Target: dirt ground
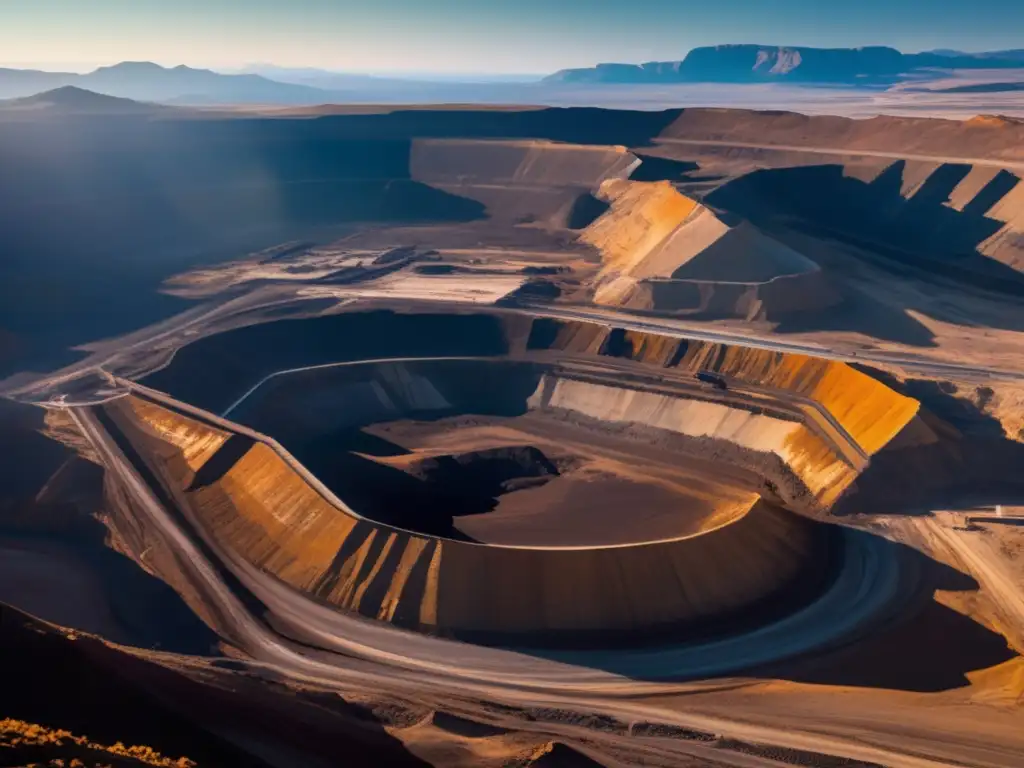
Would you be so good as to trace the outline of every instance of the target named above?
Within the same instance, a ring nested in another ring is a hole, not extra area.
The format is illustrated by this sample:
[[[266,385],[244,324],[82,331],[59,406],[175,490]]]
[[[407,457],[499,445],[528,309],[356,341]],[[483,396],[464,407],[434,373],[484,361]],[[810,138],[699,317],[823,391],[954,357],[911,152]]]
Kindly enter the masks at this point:
[[[634,543],[690,536],[726,523],[749,510],[758,498],[751,486],[739,481],[733,486],[720,466],[691,457],[673,456],[669,451],[638,465],[629,443],[556,424],[545,425],[542,417],[529,416],[482,425],[477,417],[473,426],[459,428],[459,419],[424,422],[401,422],[374,425],[368,431],[405,447],[411,454],[391,458],[379,457],[374,460],[391,466],[408,467],[428,457],[449,456],[505,446],[535,446],[562,469],[557,476],[549,477],[541,484],[501,493],[493,510],[457,518],[456,527],[477,541],[510,545],[585,546]]]

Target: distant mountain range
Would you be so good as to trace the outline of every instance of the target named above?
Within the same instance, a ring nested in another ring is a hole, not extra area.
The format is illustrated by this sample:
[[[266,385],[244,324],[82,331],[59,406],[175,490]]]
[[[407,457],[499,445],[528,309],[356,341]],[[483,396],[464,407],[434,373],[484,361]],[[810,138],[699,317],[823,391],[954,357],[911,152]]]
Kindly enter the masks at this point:
[[[0,69],[0,98],[18,98],[66,86],[73,86],[109,96],[168,103],[221,104],[238,103],[299,104],[321,103],[332,99],[329,91],[300,84],[282,83],[254,74],[225,74],[182,66],[167,68],[148,62],[124,62],[85,74],[50,72],[31,70]]]
[[[176,105],[221,105],[244,104],[295,106],[354,103],[487,103],[532,104],[550,103],[549,94],[590,85],[660,83],[748,83],[779,82],[849,86],[868,85],[879,86],[934,78],[955,69],[992,70],[1024,69],[1024,49],[976,53],[942,50],[908,54],[886,47],[836,49],[740,45],[695,48],[683,60],[629,64],[602,64],[589,68],[563,70],[534,83],[514,77],[487,82],[467,76],[466,82],[418,80],[257,65],[258,72],[223,73],[183,66],[165,67],[149,62],[125,62],[83,74],[0,68],[0,99],[22,98],[68,86],[112,97]],[[1024,75],[997,74],[1001,86],[1024,79]]]
[[[333,103],[411,103],[457,101],[486,102],[492,89],[527,89],[536,84],[524,82],[521,76],[491,81],[467,76],[467,81],[405,79],[333,72],[315,69],[287,68],[259,64],[258,72],[224,73],[181,66],[168,68],[149,62],[125,62],[84,74],[0,68],[0,99],[20,98],[63,87],[71,86],[110,96],[179,105],[214,105],[247,104],[294,106]],[[509,93],[510,102],[521,101],[522,95]]]
[[[723,45],[693,49],[683,60],[629,64],[608,63],[589,68],[562,70],[544,79],[548,83],[653,83],[698,82],[749,83],[777,81],[849,85],[888,84],[929,69],[991,69],[1024,68],[1024,50],[975,53],[952,51],[937,51],[909,54],[887,47],[840,48],[836,49],[750,45]]]

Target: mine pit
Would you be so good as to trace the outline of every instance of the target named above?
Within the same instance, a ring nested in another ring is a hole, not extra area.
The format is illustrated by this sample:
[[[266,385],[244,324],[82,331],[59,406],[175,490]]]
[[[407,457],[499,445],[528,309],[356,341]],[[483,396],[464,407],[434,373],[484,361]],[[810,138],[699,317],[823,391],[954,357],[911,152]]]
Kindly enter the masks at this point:
[[[219,547],[324,605],[418,631],[485,644],[586,648],[718,642],[843,599],[843,577],[864,557],[894,557],[892,548],[824,522],[821,511],[855,481],[869,453],[879,450],[915,413],[916,403],[841,364],[507,313],[468,313],[444,317],[375,311],[251,327],[197,341],[208,366],[198,370],[188,349],[144,382],[172,395],[189,392],[198,377],[212,384],[226,421],[209,411],[183,410],[145,394],[109,407],[130,438],[159,439],[169,462],[160,471],[185,495],[193,519]],[[378,337],[375,326],[390,328],[391,349],[374,350],[362,340]]]

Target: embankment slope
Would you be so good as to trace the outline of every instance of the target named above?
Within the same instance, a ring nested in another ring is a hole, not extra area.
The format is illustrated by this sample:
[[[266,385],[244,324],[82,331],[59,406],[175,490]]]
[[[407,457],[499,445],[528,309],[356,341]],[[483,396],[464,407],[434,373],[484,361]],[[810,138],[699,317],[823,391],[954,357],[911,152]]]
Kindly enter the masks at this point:
[[[775,455],[810,493],[818,505],[828,506],[855,480],[857,472],[837,451],[800,421],[704,400],[687,400],[670,395],[605,384],[558,377],[546,377],[530,401],[532,407],[564,412],[602,422],[652,430],[652,436],[660,432],[709,441],[708,451],[727,445],[749,455]]]

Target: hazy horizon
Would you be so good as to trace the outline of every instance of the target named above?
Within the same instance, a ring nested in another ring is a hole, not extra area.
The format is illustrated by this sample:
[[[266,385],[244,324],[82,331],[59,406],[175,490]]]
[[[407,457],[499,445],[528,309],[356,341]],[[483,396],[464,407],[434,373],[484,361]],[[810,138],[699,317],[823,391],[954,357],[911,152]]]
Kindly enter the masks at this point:
[[[204,65],[186,61],[161,61],[153,59],[121,59],[98,62],[72,62],[6,61],[0,58],[0,69],[32,70],[55,73],[87,74],[99,69],[129,63],[153,63],[165,68],[184,66],[195,69],[206,69],[224,74],[254,73],[263,70],[276,70],[294,72],[305,70],[342,75],[346,74],[371,76],[385,78],[400,78],[412,80],[455,80],[463,78],[477,78],[499,82],[524,82],[546,76],[549,71],[525,72],[497,72],[466,70],[460,71],[404,70],[367,70],[347,69],[301,65],[283,65],[276,62],[261,62],[227,66]]]
[[[865,0],[845,7],[823,6],[813,0],[781,0],[768,6],[759,0],[724,0],[709,6],[685,7],[673,0],[637,0],[629,4],[607,0],[566,0],[553,7],[544,0],[495,0],[484,6],[464,0],[439,0],[428,7],[417,0],[379,0],[371,7],[348,0],[252,0],[244,5],[226,0],[137,0],[128,6],[119,0],[96,0],[87,4],[65,0],[8,1],[4,5],[4,23],[0,30],[0,66],[78,72],[126,61],[150,61],[166,66],[184,65],[227,71],[263,62],[286,68],[310,67],[338,72],[389,75],[429,72],[435,76],[537,75],[569,67],[584,67],[607,61],[637,62],[680,59],[693,47],[731,43],[825,47],[891,46],[907,52],[945,48],[974,51],[1022,47],[1019,30],[1024,24],[1024,3],[991,0],[970,4],[948,0]]]

